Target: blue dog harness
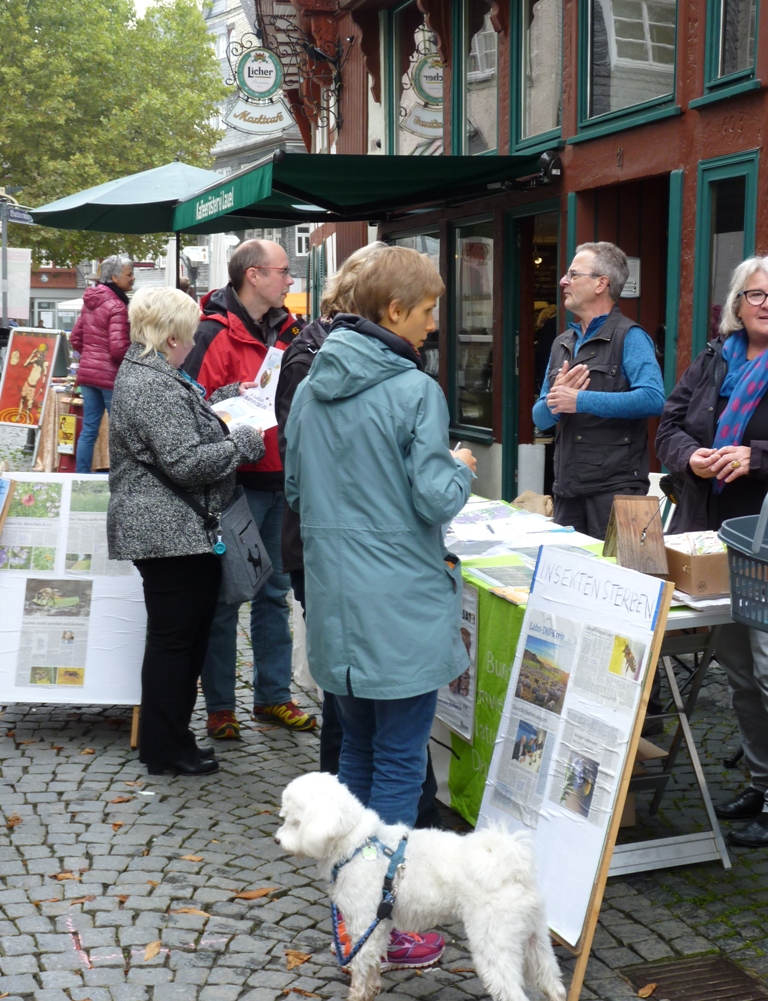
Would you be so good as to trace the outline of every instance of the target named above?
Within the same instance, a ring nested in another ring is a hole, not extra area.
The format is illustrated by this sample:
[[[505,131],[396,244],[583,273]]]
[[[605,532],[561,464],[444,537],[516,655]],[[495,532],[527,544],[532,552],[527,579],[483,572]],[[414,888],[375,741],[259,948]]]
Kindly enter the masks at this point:
[[[340,939],[338,925],[338,909],[335,903],[331,902],[332,926],[337,960],[340,966],[345,967],[352,961],[381,922],[391,917],[397,891],[394,882],[399,868],[404,865],[407,835],[403,835],[397,847],[392,849],[385,845],[376,837],[368,838],[364,845],[358,847],[350,858],[341,860],[332,869],[332,879],[334,883],[341,868],[361,853],[364,858],[376,859],[379,850],[390,859],[389,865],[382,885],[382,899],[378,906],[376,918],[353,947],[348,956],[343,956],[343,946]],[[375,854],[370,853],[371,848]]]

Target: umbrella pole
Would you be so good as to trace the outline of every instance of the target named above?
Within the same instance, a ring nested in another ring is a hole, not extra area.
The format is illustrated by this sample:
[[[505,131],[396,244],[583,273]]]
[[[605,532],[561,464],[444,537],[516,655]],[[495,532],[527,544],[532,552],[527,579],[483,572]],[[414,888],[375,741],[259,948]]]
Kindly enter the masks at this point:
[[[181,255],[180,248],[180,232],[175,232],[175,247],[176,269],[176,288],[180,289],[180,259]]]

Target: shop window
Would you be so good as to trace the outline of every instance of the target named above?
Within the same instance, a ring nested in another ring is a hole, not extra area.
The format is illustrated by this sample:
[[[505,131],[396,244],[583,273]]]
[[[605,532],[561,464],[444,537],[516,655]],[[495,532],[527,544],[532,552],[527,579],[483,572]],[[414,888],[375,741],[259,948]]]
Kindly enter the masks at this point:
[[[453,375],[453,420],[456,425],[487,429],[492,428],[493,368],[493,223],[489,220],[457,227],[455,231],[455,261],[453,314],[452,318],[454,370]]]
[[[671,97],[674,91],[676,22],[677,5],[675,0],[591,0],[583,5],[587,13],[588,60],[587,115],[589,119]]]
[[[697,354],[718,331],[720,318],[734,268],[744,259],[754,253],[757,180],[757,152],[752,152],[699,163],[696,256],[693,307],[693,354]]]
[[[388,122],[388,152],[406,155],[438,155],[443,153],[443,65],[438,50],[437,38],[426,23],[425,18],[414,1],[386,13],[386,29],[385,37]]]
[[[708,89],[728,83],[736,82],[754,75],[755,57],[757,0],[710,0],[708,12],[706,80]]]
[[[562,64],[562,0],[523,0],[520,6],[520,44],[514,47],[521,54],[519,66],[512,71],[519,73],[519,127],[515,132],[521,140],[555,131],[559,132],[561,120]]]
[[[453,99],[455,112],[454,153],[472,155],[495,151],[497,146],[498,120],[498,54],[497,35],[490,17],[491,3],[485,0],[456,5],[457,16],[454,25],[454,42],[455,64],[462,69],[454,77]]]
[[[409,234],[394,238],[391,242],[395,245],[407,247],[427,255],[438,272],[440,268],[440,242],[438,230],[416,234]],[[426,373],[437,380],[439,373],[439,335],[440,299],[438,299],[436,308],[433,313],[437,328],[426,340],[420,351]]]

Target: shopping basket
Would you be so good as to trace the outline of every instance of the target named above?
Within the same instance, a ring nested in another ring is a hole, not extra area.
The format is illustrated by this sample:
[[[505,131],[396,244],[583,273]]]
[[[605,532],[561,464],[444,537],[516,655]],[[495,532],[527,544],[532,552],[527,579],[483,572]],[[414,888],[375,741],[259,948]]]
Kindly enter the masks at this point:
[[[768,632],[768,541],[765,536],[768,523],[768,495],[766,495],[759,515],[748,516],[726,520],[722,525],[718,534],[727,547],[730,576],[731,598],[731,612],[733,620],[751,627]]]

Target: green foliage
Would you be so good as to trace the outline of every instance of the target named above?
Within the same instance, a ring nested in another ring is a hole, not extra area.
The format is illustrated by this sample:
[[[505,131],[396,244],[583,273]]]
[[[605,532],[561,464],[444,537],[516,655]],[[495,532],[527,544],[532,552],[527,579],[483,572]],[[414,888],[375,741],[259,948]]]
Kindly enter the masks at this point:
[[[179,159],[200,167],[210,168],[210,152],[221,135],[209,122],[217,106],[227,94],[198,0],[161,0],[136,21],[132,0],[56,0],[2,0],[0,7],[0,176],[0,185],[23,187],[18,201],[35,207],[100,183]],[[160,235],[148,238],[10,225],[10,243],[17,246],[32,246],[35,259],[52,258],[59,266],[123,250],[140,259],[158,250],[166,238]]]

